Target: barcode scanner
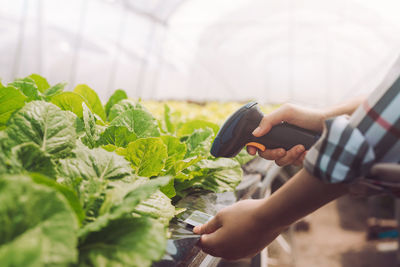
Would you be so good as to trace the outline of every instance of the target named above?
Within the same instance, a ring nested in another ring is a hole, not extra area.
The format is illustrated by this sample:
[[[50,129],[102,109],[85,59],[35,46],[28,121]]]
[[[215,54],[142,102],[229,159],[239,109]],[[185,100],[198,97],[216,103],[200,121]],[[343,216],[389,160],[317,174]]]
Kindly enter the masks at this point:
[[[257,105],[257,102],[249,102],[236,111],[228,118],[219,131],[211,147],[211,154],[216,157],[233,157],[237,155],[244,146],[253,146],[262,151],[266,149],[284,148],[287,151],[295,145],[302,144],[307,151],[320,137],[318,133],[284,122],[274,126],[266,135],[259,137],[255,137],[252,133],[258,126],[264,115]]]

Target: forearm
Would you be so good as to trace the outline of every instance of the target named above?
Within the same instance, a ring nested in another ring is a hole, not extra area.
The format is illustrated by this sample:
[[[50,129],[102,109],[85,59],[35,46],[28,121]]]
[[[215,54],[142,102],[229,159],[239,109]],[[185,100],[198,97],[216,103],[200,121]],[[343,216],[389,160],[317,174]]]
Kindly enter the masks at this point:
[[[304,169],[302,169],[289,181],[277,191],[269,198],[264,200],[261,213],[263,219],[273,223],[275,225],[269,225],[277,228],[286,227],[294,222],[329,202],[347,193],[347,186],[343,184],[326,184],[311,175]]]
[[[232,260],[256,254],[264,248],[278,236],[282,230],[295,221],[325,204],[330,201],[346,193],[346,186],[334,184],[330,185],[324,184],[309,174],[303,169],[269,198],[256,200],[244,200],[236,203],[219,211],[214,218],[205,224],[194,228],[194,233],[202,235],[199,242],[199,246],[207,253],[216,256]]]
[[[366,98],[366,97],[367,96],[363,95],[351,99],[343,103],[339,104],[329,107],[324,110],[323,111],[325,119],[338,116],[348,114],[346,115],[351,115],[357,108]]]

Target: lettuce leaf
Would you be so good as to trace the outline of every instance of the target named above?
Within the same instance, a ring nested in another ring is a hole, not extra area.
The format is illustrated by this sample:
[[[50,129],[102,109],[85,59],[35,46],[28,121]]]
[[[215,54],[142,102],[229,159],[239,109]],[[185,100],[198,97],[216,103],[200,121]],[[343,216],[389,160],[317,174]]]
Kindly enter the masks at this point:
[[[63,185],[39,173],[30,173],[30,176],[35,183],[38,184],[46,185],[46,186],[54,189],[58,192],[63,195],[68,202],[70,206],[73,210],[74,211],[76,216],[80,223],[82,223],[85,217],[85,215],[76,192],[75,192],[69,187]]]
[[[105,227],[95,232],[90,232],[84,242],[79,246],[80,254],[79,260],[81,266],[104,266],[127,267],[141,267],[150,266],[152,262],[160,259],[164,253],[166,245],[166,230],[163,224],[154,219],[143,217],[136,218],[132,217],[128,217],[110,221]]]
[[[179,137],[192,134],[195,130],[207,128],[207,127],[212,129],[215,135],[216,135],[219,129],[219,127],[217,124],[202,120],[191,120],[193,121],[189,121],[180,126],[180,127],[177,132],[177,134]]]
[[[66,83],[59,83],[49,88],[43,93],[47,101],[49,101],[56,95],[62,93],[66,85]]]
[[[109,116],[110,111],[113,106],[122,100],[123,100],[128,98],[126,93],[124,90],[118,89],[113,94],[109,99],[105,106],[105,111],[107,116]]]
[[[18,89],[26,96],[28,97],[27,102],[35,100],[42,100],[43,98],[42,94],[41,93],[36,85],[34,80],[29,77],[25,77],[27,78],[17,79],[7,85],[10,86],[14,87]]]
[[[42,185],[35,184],[29,177],[19,176],[2,176],[0,180],[0,261],[3,266],[67,266],[77,262],[77,235],[78,223],[74,213],[62,195],[50,188]]]
[[[100,136],[98,143],[100,145],[113,145],[117,147],[125,147],[131,142],[136,140],[137,138],[136,134],[132,131],[130,131],[127,127],[123,126],[110,126],[106,128],[106,129]]]
[[[60,159],[58,167],[58,171],[61,183],[73,188],[78,195],[86,215],[86,221],[93,221],[99,215],[99,211],[104,200],[109,180],[118,179],[122,179],[131,175],[132,170],[129,163],[122,157],[112,152],[105,151],[101,148],[89,149],[83,146],[74,150],[75,157],[73,158]]]
[[[171,112],[170,107],[166,104],[164,104],[164,126],[167,133],[174,134],[175,132],[175,126],[172,122],[171,117]]]
[[[167,146],[168,155],[163,172],[163,174],[172,175],[176,177],[180,177],[180,179],[185,179],[181,177],[186,177],[186,175],[181,172],[192,165],[204,158],[200,156],[196,156],[189,158],[185,159],[186,152],[186,144],[181,142],[180,142],[179,138],[172,136],[165,135],[160,137]],[[174,197],[176,195],[176,191],[174,185],[174,180],[171,180],[169,184],[161,188],[161,191],[165,194],[170,198]]]
[[[110,124],[110,126],[122,126],[127,127],[129,131],[134,132],[138,138],[147,137],[155,137],[160,136],[159,128],[157,122],[152,115],[148,112],[144,110],[140,109],[131,109],[122,113],[113,120]]]
[[[116,152],[124,155],[126,159],[130,161],[134,170],[137,175],[147,177],[156,176],[160,174],[165,165],[166,160],[168,156],[167,152],[167,148],[161,138],[157,137],[152,137],[148,138],[141,138],[135,141],[128,144],[127,148],[122,151],[122,153],[118,151]]]
[[[119,103],[114,103],[110,109],[108,116],[109,121],[111,121],[126,111],[130,110],[141,109],[140,104],[137,108],[135,103],[127,99],[123,99],[118,102]]]
[[[84,144],[90,148],[94,148],[97,146],[97,142],[99,138],[99,131],[97,128],[96,122],[95,118],[93,114],[86,105],[85,103],[82,103],[83,114],[83,118],[85,134],[81,139]]]
[[[128,100],[122,100],[111,108],[109,116],[109,120],[111,120],[111,126],[123,126],[127,127],[130,131],[135,133],[139,138],[146,137],[156,137],[160,136],[160,132],[157,120],[153,116],[150,112],[149,112],[139,103],[134,103]]]
[[[46,100],[50,100],[52,96],[53,96],[63,91],[64,87],[65,87],[66,83],[59,83],[53,86],[50,86],[46,79],[43,77],[37,74],[32,74],[27,77],[28,78],[32,79],[34,83],[35,83],[38,90],[43,95]]]
[[[73,180],[80,177],[87,180],[92,179],[102,180],[113,179],[121,179],[131,175],[131,168],[129,163],[122,157],[112,152],[105,151],[102,148],[88,149],[84,147],[79,147],[74,151],[75,157],[62,159],[59,162],[58,170],[61,177]]]
[[[22,168],[29,172],[36,172],[44,174],[50,177],[55,178],[57,173],[56,170],[56,164],[53,159],[51,155],[40,149],[38,145],[32,142],[28,142],[30,143],[25,143],[17,146],[13,148],[13,153],[15,153],[16,157],[19,161]]]
[[[0,175],[3,174],[16,174],[20,173],[23,168],[15,153],[12,153],[12,145],[13,145],[6,132],[4,131],[0,131]]]
[[[158,191],[153,194],[147,199],[141,202],[136,208],[134,212],[143,215],[149,216],[159,220],[161,222],[166,226],[168,226],[169,221],[174,217],[175,213],[175,207],[171,203],[171,199],[160,191]],[[171,178],[170,182],[174,180]]]
[[[171,199],[172,198],[176,196],[176,193],[174,179],[171,179],[169,183],[166,185],[160,188],[160,191],[167,197]]]
[[[18,144],[28,142],[32,142],[38,145],[41,150],[57,157],[63,157],[69,154],[75,146],[76,137],[75,122],[75,116],[71,113],[63,111],[53,104],[42,101],[33,101],[25,105],[25,106],[11,117],[8,128],[6,129],[8,136]]]
[[[32,79],[36,85],[38,89],[41,93],[44,93],[46,90],[50,88],[50,86],[46,79],[43,77],[37,74],[32,74],[28,76],[28,78]]]
[[[23,107],[27,98],[25,95],[15,88],[13,87],[0,87],[0,129],[4,127],[9,119],[13,113]]]
[[[96,92],[88,86],[84,84],[79,84],[81,85],[77,85],[74,89],[74,92],[78,94],[83,97],[86,101],[87,105],[91,110],[92,112],[96,114],[104,121],[106,121],[106,114],[102,104]]]
[[[165,165],[165,169],[168,170],[172,168],[177,161],[182,160],[184,159],[186,152],[186,144],[181,142],[180,142],[179,138],[172,136],[164,135],[166,136],[161,136],[161,138],[164,143],[167,147],[168,158],[167,159]]]
[[[125,217],[135,211],[136,208],[140,202],[146,199],[156,192],[160,187],[168,183],[171,177],[165,176],[167,177],[162,177],[151,180],[135,188],[129,192],[119,201],[113,203],[109,210],[103,214],[99,216],[96,220],[87,224],[79,230],[79,235],[82,244],[84,242],[91,232],[97,232],[106,227],[111,222],[118,219]]]
[[[193,169],[194,168],[189,168],[193,165],[194,165],[204,159],[205,159],[205,157],[197,156],[189,158],[187,158],[175,162],[174,166],[168,173],[168,174],[173,175],[177,178],[181,179],[182,180],[191,179],[195,174],[194,172],[192,175]]]
[[[175,211],[175,207],[171,204],[171,200],[163,192],[157,191],[151,195],[147,198],[143,199],[135,208],[133,212],[139,214],[143,216],[149,216],[153,218],[157,219],[161,221],[166,225],[174,217]],[[107,192],[106,199],[104,203],[101,208],[100,214],[105,214],[111,211],[112,206],[123,202],[123,200],[130,192],[139,187],[149,182],[149,178],[141,177],[132,182],[122,181],[121,180],[112,182],[108,185],[113,188]],[[160,185],[162,189],[175,179],[170,179],[167,185]]]
[[[118,148],[118,147],[112,144],[107,144],[105,145],[101,145],[101,149],[102,148],[107,151],[110,152],[116,151]]]
[[[201,129],[197,129],[187,138],[186,142],[187,148],[187,152],[185,156],[185,158],[196,156],[200,156],[207,157],[210,155],[209,151],[210,151],[212,143],[214,137],[214,133],[213,130],[207,127],[208,128]]]
[[[233,191],[240,182],[242,177],[243,173],[242,169],[239,163],[235,160],[227,158],[219,158],[216,160],[203,160],[197,163],[191,171],[191,175],[190,179],[184,180],[176,179],[176,187],[177,191],[181,192],[187,189],[192,188],[200,188],[218,193],[223,192],[229,191]]]
[[[15,160],[16,159],[10,160],[10,159],[4,152],[2,148],[0,146],[0,175],[2,174],[6,174],[19,173],[18,169],[13,166],[15,166],[20,162],[16,161],[15,163],[11,161]]]
[[[81,96],[80,95],[73,92],[63,92],[58,94],[51,98],[51,103],[52,103],[59,107],[60,109],[73,112],[75,114],[80,118],[84,117],[83,116],[83,103],[87,104],[85,99]]]

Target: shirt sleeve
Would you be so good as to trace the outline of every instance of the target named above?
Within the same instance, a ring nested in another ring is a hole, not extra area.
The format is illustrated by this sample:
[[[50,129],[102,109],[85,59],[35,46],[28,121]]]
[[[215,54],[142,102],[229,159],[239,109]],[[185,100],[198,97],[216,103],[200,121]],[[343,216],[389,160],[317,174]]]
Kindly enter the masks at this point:
[[[363,104],[360,105],[351,117],[345,116],[341,116],[326,120],[324,130],[321,137],[317,142],[308,152],[304,162],[304,166],[306,170],[318,178],[326,182],[333,183],[345,182],[350,183],[367,176],[373,164],[380,162],[389,162],[400,163],[400,108],[400,57],[395,63],[382,82]]]
[[[375,161],[375,154],[373,149],[359,129],[351,125],[347,116],[340,116],[326,121],[323,134],[318,141],[308,152],[304,162],[304,166],[308,172],[326,182],[332,183],[345,182],[352,182],[357,178],[367,173]]]

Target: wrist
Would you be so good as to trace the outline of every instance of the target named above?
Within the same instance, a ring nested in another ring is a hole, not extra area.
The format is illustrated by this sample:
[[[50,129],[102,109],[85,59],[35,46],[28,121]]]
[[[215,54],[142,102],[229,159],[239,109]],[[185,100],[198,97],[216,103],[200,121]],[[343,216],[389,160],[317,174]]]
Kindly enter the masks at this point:
[[[323,112],[325,119],[342,115],[351,115],[366,98],[365,94],[351,99],[350,100],[340,104],[334,105],[323,110]]]
[[[257,221],[261,222],[263,228],[267,228],[270,231],[274,229],[277,231],[280,231],[286,228],[291,224],[287,223],[287,219],[285,215],[284,216],[285,212],[282,212],[277,204],[274,200],[274,199],[269,198],[265,198],[260,200],[260,204],[257,213]]]

